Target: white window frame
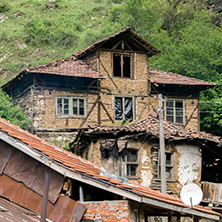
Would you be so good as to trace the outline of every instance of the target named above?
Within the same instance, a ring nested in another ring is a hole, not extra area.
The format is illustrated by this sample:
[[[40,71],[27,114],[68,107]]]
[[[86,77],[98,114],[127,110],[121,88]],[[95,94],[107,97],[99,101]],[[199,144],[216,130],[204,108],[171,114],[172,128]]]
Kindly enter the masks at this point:
[[[176,99],[171,99],[167,98],[165,102],[165,120],[167,120],[167,101],[173,101],[173,121],[172,123],[180,125],[184,125],[185,123],[185,101],[182,99],[178,99],[174,98]],[[181,123],[176,123],[176,106],[175,108],[176,101],[181,101],[183,104],[183,122]]]
[[[114,103],[113,101],[114,107],[114,121],[127,121],[125,118],[125,105],[124,107],[125,102],[125,98],[131,98],[132,100],[132,116],[133,116],[132,120],[136,119],[135,118],[135,112],[134,97],[130,96],[126,96],[128,95],[124,96],[114,96]],[[115,110],[115,104],[116,98],[122,98],[122,106],[123,106],[122,108],[123,112],[123,116],[122,120],[118,120],[116,119]]]
[[[84,118],[86,115],[86,98],[82,97],[72,97],[60,96],[56,96],[56,117],[75,117]],[[58,113],[58,99],[68,99],[69,103],[69,113],[67,114],[62,113]],[[84,113],[83,115],[77,114],[73,114],[73,99],[77,99],[78,103],[78,109],[79,107],[79,101],[80,99],[84,100]]]

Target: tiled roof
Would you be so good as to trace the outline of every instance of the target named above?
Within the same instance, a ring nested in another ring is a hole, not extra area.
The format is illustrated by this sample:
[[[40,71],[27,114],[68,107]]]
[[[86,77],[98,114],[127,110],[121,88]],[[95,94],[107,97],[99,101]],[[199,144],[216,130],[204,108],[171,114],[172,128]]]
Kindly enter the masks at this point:
[[[92,163],[61,148],[49,143],[42,139],[20,128],[1,118],[0,119],[0,131],[8,136],[15,138],[16,140],[28,145],[32,151],[41,152],[44,156],[48,156],[48,159],[58,164],[66,169],[69,169],[75,173],[77,173],[88,176],[101,183],[101,181],[109,184],[109,186],[115,186],[115,187],[132,193],[132,192],[140,197],[145,197],[160,201],[177,206],[186,208],[187,206],[183,204],[181,200],[175,197],[152,190],[151,189],[135,183],[131,181],[127,184],[122,181],[111,178],[100,174],[101,168],[97,165]],[[194,207],[195,210],[215,215],[220,215],[219,213],[215,212],[210,209],[199,206]]]
[[[82,60],[78,60],[73,56],[71,56],[71,57],[52,62],[48,63],[44,65],[33,67],[25,70],[30,73],[39,73],[52,74],[66,76],[81,77],[96,78],[100,78],[103,76],[102,75],[94,70]]]
[[[115,38],[121,35],[126,33],[133,37],[134,38],[147,48],[148,54],[151,56],[160,53],[160,51],[154,47],[149,43],[141,37],[132,31],[130,27],[126,27],[120,31],[116,33],[115,34],[103,39],[103,40],[98,41],[91,45],[73,54],[78,58],[80,58],[85,56],[89,53],[103,45],[103,44],[113,40]]]
[[[178,85],[190,85],[195,86],[193,85],[204,86],[214,87],[217,85],[214,83],[212,83],[194,78],[190,78],[185,76],[179,75],[171,72],[167,72],[150,68],[150,74],[149,79],[151,83],[163,84]]]
[[[111,126],[91,126],[87,129],[89,133],[115,133],[116,136],[119,132],[125,135],[135,133],[143,133],[154,136],[155,137],[159,137],[159,122],[157,118],[150,115],[146,118],[123,125]],[[216,136],[209,133],[197,131],[190,129],[186,129],[180,126],[179,126],[167,121],[164,121],[164,130],[165,138],[170,139],[178,140],[187,139],[201,139],[211,141],[222,145],[222,137]]]

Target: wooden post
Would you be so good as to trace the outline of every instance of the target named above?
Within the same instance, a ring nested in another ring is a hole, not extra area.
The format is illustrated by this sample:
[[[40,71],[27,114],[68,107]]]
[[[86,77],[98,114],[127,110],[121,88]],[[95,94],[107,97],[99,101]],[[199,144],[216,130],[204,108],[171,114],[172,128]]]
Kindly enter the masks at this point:
[[[160,150],[161,168],[161,191],[162,193],[166,193],[166,176],[165,159],[165,145],[164,136],[163,119],[163,101],[162,94],[159,94],[158,97],[158,102],[159,120],[159,134]]]
[[[169,211],[168,214],[168,222],[173,222],[173,220],[172,211]]]
[[[98,98],[98,123],[100,127],[101,124],[101,96],[99,93]]]
[[[40,222],[45,222],[46,220],[47,215],[47,211],[48,195],[49,191],[50,175],[50,170],[47,170],[45,173],[45,181],[43,194],[42,203],[41,214],[41,218]]]

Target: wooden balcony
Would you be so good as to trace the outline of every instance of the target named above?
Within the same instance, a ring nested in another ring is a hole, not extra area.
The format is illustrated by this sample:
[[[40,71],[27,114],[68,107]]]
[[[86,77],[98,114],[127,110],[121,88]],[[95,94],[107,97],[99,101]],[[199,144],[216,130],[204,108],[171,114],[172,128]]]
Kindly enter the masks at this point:
[[[221,211],[222,209],[222,183],[218,183],[206,182],[205,181],[201,182],[201,183],[203,194],[203,198],[202,202],[207,204],[213,208],[213,209]]]

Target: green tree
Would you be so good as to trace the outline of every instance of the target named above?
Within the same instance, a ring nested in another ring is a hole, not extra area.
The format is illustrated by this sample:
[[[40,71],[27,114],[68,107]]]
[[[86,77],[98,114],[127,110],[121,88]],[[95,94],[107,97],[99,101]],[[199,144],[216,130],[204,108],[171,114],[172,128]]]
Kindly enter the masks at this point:
[[[29,125],[30,122],[25,116],[21,109],[21,108],[14,106],[13,105],[11,98],[5,93],[1,90],[0,91],[0,116],[5,119],[10,121],[12,123],[19,126],[20,127],[24,129],[27,129]]]

